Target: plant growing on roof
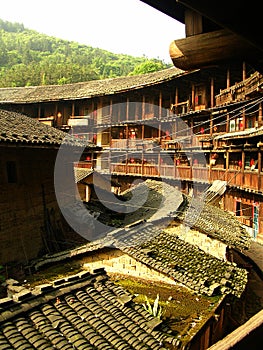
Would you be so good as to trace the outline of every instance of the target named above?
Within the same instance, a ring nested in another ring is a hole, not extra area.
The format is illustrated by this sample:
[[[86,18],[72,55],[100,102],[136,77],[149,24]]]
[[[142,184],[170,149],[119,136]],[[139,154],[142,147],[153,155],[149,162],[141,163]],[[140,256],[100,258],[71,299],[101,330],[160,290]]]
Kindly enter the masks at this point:
[[[163,310],[160,304],[159,303],[159,294],[157,294],[156,298],[153,304],[153,306],[151,305],[149,300],[147,296],[145,296],[145,303],[143,305],[144,309],[148,312],[153,316],[158,318],[159,319],[160,319],[163,313]]]

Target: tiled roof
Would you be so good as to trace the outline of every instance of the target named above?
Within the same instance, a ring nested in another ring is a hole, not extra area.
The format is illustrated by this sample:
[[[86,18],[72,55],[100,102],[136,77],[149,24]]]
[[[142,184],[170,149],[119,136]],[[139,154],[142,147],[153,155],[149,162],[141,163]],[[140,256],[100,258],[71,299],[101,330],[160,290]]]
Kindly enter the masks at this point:
[[[150,184],[149,196],[152,202],[156,201],[156,196],[165,188],[167,196],[164,201],[157,201],[160,210],[153,214],[155,221],[150,218],[146,220],[141,219],[136,225],[113,230],[109,233],[105,233],[104,237],[81,247],[51,256],[46,256],[32,264],[36,269],[46,264],[61,261],[70,257],[83,254],[107,247],[115,247],[128,254],[137,260],[167,275],[178,282],[199,293],[208,295],[217,294],[226,294],[230,293],[240,296],[247,284],[247,271],[229,262],[220,260],[206,253],[190,243],[185,242],[175,235],[164,231],[171,221],[180,222],[226,244],[226,245],[242,251],[250,246],[251,238],[239,222],[230,214],[220,209],[205,203],[199,199],[194,199],[178,192],[178,196],[173,190],[168,193],[169,185],[157,181],[149,180]],[[139,184],[136,188],[140,196],[145,197],[143,184]],[[140,212],[148,208],[146,203],[146,207],[141,207]],[[155,188],[156,194],[152,193]]]
[[[71,84],[59,85],[52,85],[9,88],[0,88],[0,104],[15,103],[27,103],[62,100],[72,100],[82,98],[87,98],[124,92],[128,90],[134,90],[167,81],[168,81],[185,73],[183,71],[173,67],[171,68],[156,72],[142,75],[123,77],[101,80],[96,80]]]
[[[92,169],[88,168],[84,168],[74,167],[74,173],[75,183],[77,183],[84,179],[88,176],[92,174],[95,171]]]
[[[0,349],[25,349],[50,350],[55,348],[62,350],[77,349],[86,350],[93,349],[124,350],[137,349],[143,350],[176,348],[176,345],[179,341],[168,327],[148,313],[143,306],[132,302],[132,295],[109,280],[103,269],[98,269],[91,273],[83,271],[76,275],[54,281],[48,284],[38,286],[31,290],[26,289],[12,280],[8,288],[9,294],[14,296],[0,299]]]
[[[184,222],[186,224],[208,235],[225,243],[226,245],[234,247],[240,251],[248,249],[251,242],[251,237],[244,227],[232,214],[214,206],[211,204],[205,203],[199,198],[192,198],[185,195],[184,196],[187,200],[184,210],[181,210],[177,218]],[[187,210],[189,207],[189,213]]]
[[[222,140],[233,139],[244,138],[248,138],[252,137],[261,136],[263,133],[263,127],[258,127],[260,128],[252,128],[241,131],[239,131],[227,133],[222,134],[214,137],[215,140]]]
[[[240,297],[247,283],[247,270],[237,267],[236,264],[218,259],[206,253],[197,247],[182,240],[174,234],[170,234],[163,230],[160,224],[146,222],[137,227],[122,229],[117,229],[108,234],[106,237],[87,244],[81,247],[49,256],[48,255],[37,261],[32,266],[37,269],[44,265],[58,262],[78,255],[82,255],[88,252],[95,252],[106,247],[116,247],[134,258],[138,261],[166,275],[177,282],[182,284],[195,292],[206,295],[233,294]]]
[[[39,121],[21,114],[19,113],[3,110],[0,109],[0,144],[3,143],[27,144],[30,145],[32,144],[42,146],[51,145],[58,146],[62,144],[83,147],[84,145],[79,141],[72,136],[67,134],[64,132],[52,127],[39,122]],[[93,143],[89,143],[84,146],[94,148],[96,147]]]

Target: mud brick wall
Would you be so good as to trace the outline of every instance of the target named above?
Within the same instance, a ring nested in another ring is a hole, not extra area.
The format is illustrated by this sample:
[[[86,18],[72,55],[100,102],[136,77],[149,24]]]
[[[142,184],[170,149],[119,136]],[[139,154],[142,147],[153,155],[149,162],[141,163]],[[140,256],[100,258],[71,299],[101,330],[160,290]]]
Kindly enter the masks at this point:
[[[197,230],[187,229],[181,226],[180,226],[176,232],[181,239],[189,243],[197,246],[205,252],[214,256],[219,259],[224,260],[226,260],[226,249],[227,245],[220,241],[209,237],[207,235],[203,234]]]
[[[44,205],[47,208],[51,216],[51,220],[55,222],[61,215],[56,203],[53,174],[55,161],[57,152],[55,149],[33,147],[13,147],[1,147],[0,152],[0,191],[1,195],[0,204],[0,262],[2,265],[10,262],[26,262],[49,250],[46,240],[53,237],[46,237],[43,231],[44,223]],[[13,179],[9,169],[9,176],[7,168],[11,161],[13,168],[11,171],[16,173]]]
[[[157,271],[143,264],[126,254],[125,254],[119,250],[110,250],[108,251],[102,252],[86,257],[85,260],[84,268],[91,271],[97,268],[104,267],[107,273],[118,273],[155,281],[160,281],[166,283],[173,284],[177,284],[172,279]]]

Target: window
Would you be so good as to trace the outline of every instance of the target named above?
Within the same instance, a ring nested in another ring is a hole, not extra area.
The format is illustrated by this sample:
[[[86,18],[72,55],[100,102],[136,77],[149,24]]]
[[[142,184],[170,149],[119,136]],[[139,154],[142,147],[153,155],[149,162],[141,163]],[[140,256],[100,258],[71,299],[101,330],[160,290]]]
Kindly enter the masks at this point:
[[[7,179],[8,183],[16,183],[17,181],[17,172],[16,163],[13,161],[7,161],[6,164],[7,175]]]

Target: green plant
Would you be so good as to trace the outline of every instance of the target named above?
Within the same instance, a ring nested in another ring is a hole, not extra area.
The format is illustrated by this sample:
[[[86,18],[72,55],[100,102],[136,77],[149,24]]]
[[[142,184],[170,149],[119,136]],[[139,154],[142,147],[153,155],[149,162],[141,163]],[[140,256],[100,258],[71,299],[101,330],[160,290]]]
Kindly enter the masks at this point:
[[[144,309],[150,313],[151,315],[160,319],[163,313],[163,310],[160,304],[159,303],[159,294],[157,294],[156,298],[153,304],[153,306],[151,305],[149,300],[147,296],[145,296],[145,304],[143,304]]]

